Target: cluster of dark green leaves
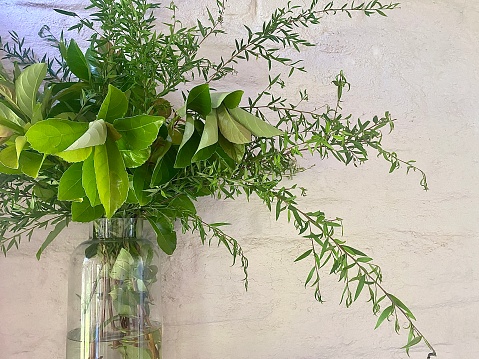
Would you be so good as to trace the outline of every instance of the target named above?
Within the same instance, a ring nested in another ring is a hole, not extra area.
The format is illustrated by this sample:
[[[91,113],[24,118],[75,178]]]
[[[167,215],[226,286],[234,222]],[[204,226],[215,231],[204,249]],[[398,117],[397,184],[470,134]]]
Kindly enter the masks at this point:
[[[142,0],[91,0],[92,15],[86,19],[71,11],[57,10],[61,14],[79,19],[69,30],[89,29],[92,33],[87,51],[83,52],[73,39],[66,41],[62,32],[59,41],[44,28],[43,36],[60,50],[60,57],[42,64],[17,36],[13,40],[17,47],[1,43],[7,58],[19,60],[12,79],[1,68],[0,91],[0,170],[5,187],[0,196],[2,247],[4,252],[17,245],[23,232],[30,236],[33,230],[50,224],[55,226],[39,253],[51,242],[71,218],[77,221],[89,221],[102,216],[140,216],[147,219],[156,233],[159,248],[171,255],[176,247],[175,221],[179,220],[183,231],[196,231],[204,244],[216,240],[227,248],[235,260],[239,259],[247,277],[248,262],[238,241],[221,230],[224,223],[208,224],[197,215],[194,200],[203,195],[232,198],[257,194],[278,219],[284,212],[312,247],[296,260],[312,260],[312,267],[304,284],[314,286],[316,300],[321,301],[320,273],[327,266],[345,285],[342,299],[349,307],[367,287],[374,314],[379,314],[378,327],[385,319],[394,318],[397,327],[399,313],[407,320],[410,332],[406,350],[423,340],[432,349],[413,323],[414,317],[406,306],[382,287],[382,272],[365,253],[345,244],[334,232],[342,226],[341,219],[328,220],[322,211],[303,212],[296,202],[296,191],[304,196],[306,190],[295,185],[285,189],[281,181],[303,170],[296,162],[305,152],[324,158],[332,156],[342,163],[358,165],[368,160],[371,150],[389,162],[391,172],[402,166],[422,174],[421,184],[427,190],[425,174],[410,161],[403,161],[395,153],[382,148],[383,129],[392,130],[394,122],[389,113],[365,121],[341,114],[342,93],[350,87],[342,72],[332,81],[337,90],[337,102],[323,111],[306,109],[308,94],[305,89],[296,104],[274,93],[276,86],[287,86],[282,74],[271,76],[268,87],[241,107],[243,91],[217,93],[210,90],[209,83],[220,80],[234,71],[236,62],[257,58],[265,60],[272,72],[274,62],[286,66],[288,77],[295,71],[305,71],[300,62],[283,56],[281,49],[292,48],[298,51],[313,44],[302,36],[301,29],[319,24],[322,16],[340,12],[384,15],[384,11],[396,8],[397,4],[384,5],[377,1],[337,6],[330,2],[321,8],[315,0],[307,8],[292,4],[276,9],[258,30],[245,26],[246,37],[235,40],[235,50],[217,63],[196,55],[207,37],[225,34],[221,25],[226,2],[217,0],[217,15],[208,10],[208,24],[198,21],[195,27],[186,27],[178,20],[174,3],[165,7]],[[192,87],[184,96],[185,102],[181,107],[173,106],[163,97],[199,75],[207,84]],[[157,12],[161,14],[163,29],[157,30]],[[48,72],[48,82],[41,92],[41,83]],[[13,237],[4,237],[9,230],[15,233]],[[267,122],[276,119],[274,127]],[[30,65],[22,71],[20,65]]]

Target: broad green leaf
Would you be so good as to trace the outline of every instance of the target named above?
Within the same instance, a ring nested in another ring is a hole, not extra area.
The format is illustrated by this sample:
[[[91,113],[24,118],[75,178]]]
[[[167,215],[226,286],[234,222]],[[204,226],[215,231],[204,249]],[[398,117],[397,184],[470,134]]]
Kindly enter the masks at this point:
[[[251,142],[251,132],[241,124],[235,121],[224,106],[220,106],[217,110],[217,115],[219,127],[222,134],[227,140],[233,143],[239,144],[243,144]]]
[[[179,215],[183,212],[191,213],[192,214],[196,214],[196,208],[192,201],[191,200],[187,195],[177,195],[179,196],[173,198],[168,205],[168,207],[175,210]]]
[[[126,150],[142,150],[148,148],[155,140],[158,136],[159,129],[165,120],[165,118],[159,116],[140,115],[132,117],[117,119],[113,124],[114,127],[122,137],[121,139],[123,142]]]
[[[92,207],[100,205],[101,203],[99,196],[96,179],[94,161],[94,154],[93,153],[83,162],[82,169],[82,185],[86,195]]]
[[[170,221],[164,217],[160,215],[162,217],[154,218],[147,218],[151,225],[157,236],[157,242],[159,246],[165,253],[169,255],[173,254],[176,248],[177,241],[177,237],[173,227]]]
[[[215,113],[211,112],[206,118],[204,127],[199,145],[192,160],[194,162],[198,160],[204,160],[208,158],[213,153],[209,153],[209,156],[202,156],[201,152],[214,145],[218,142],[218,127],[217,118]]]
[[[107,217],[111,218],[118,209],[125,201],[128,194],[128,175],[120,152],[114,141],[107,137],[107,139],[104,145],[96,146],[94,152],[94,164],[96,180],[101,203],[103,204]]]
[[[245,153],[245,145],[243,144],[235,144],[230,142],[223,137],[225,136],[220,135],[219,138],[219,144],[226,154],[228,156],[232,159],[237,163],[241,162]]]
[[[240,108],[234,108],[232,109],[228,109],[228,111],[235,120],[246,128],[257,137],[270,137],[277,136],[283,134],[283,132],[277,128],[271,125],[259,118],[244,110]]]
[[[9,104],[17,109],[18,109],[18,107],[16,103],[15,88],[14,84],[11,83],[6,81],[0,80],[0,95],[3,96]]]
[[[38,122],[30,127],[26,134],[26,136],[32,148],[42,153],[49,154],[53,154],[64,151],[67,148],[88,130],[88,123],[78,122],[60,119],[48,119]]]
[[[150,186],[155,186],[167,183],[169,181],[178,173],[179,169],[175,168],[174,165],[177,156],[177,152],[172,147],[172,150],[166,152],[163,157],[158,160],[153,171],[151,182]]]
[[[86,199],[80,202],[73,202],[71,206],[72,220],[76,222],[80,222],[85,223],[90,222],[98,218],[102,217],[105,213],[103,206],[99,205],[94,207],[91,206],[88,200]]]
[[[120,252],[117,257],[114,263],[110,272],[110,277],[117,280],[125,280],[133,277],[132,269],[135,261],[131,254],[125,249],[121,248]]]
[[[174,167],[177,168],[182,168],[187,166],[191,164],[191,160],[195,152],[198,147],[200,140],[199,134],[195,136],[195,131],[194,120],[192,116],[187,116],[185,127],[181,144],[180,145],[176,159]]]
[[[210,94],[209,85],[207,84],[202,84],[191,89],[188,95],[186,106],[187,109],[191,109],[204,117],[208,115],[211,111],[211,106],[212,106]]]
[[[90,70],[87,62],[84,55],[81,50],[78,46],[76,42],[72,39],[68,47],[67,52],[66,62],[68,66],[72,73],[82,80],[89,81],[90,77]]]
[[[0,151],[0,162],[5,166],[9,167],[13,169],[19,169],[19,159],[22,151],[26,143],[26,138],[23,136],[18,136],[15,140],[15,144],[7,147]]]
[[[4,165],[0,162],[0,173],[3,174],[20,174],[22,173],[20,169],[15,169],[8,167]]]
[[[58,235],[68,224],[68,218],[65,218],[56,224],[54,228],[47,236],[45,240],[36,254],[37,259],[40,260],[41,255],[46,248]]]
[[[47,69],[47,65],[43,63],[40,63],[31,65],[25,69],[15,81],[15,91],[17,104],[21,111],[31,119],[34,117],[34,111],[37,99],[37,93],[40,86],[46,75]]]
[[[2,144],[9,140],[10,138],[14,133],[14,132],[11,128],[4,126],[0,124],[0,144]],[[1,124],[1,120],[0,118],[0,122]]]
[[[375,327],[376,330],[382,323],[382,322],[392,314],[394,310],[394,306],[392,305],[383,310],[383,311],[379,317]]]
[[[211,103],[213,109],[219,108],[222,104],[229,109],[238,107],[241,101],[244,92],[241,90],[230,92],[215,92],[211,93]]]
[[[140,206],[144,206],[151,201],[151,197],[149,192],[145,191],[145,189],[148,189],[151,179],[150,170],[148,165],[143,165],[135,169],[133,175],[133,188],[137,199]]]
[[[104,120],[111,123],[116,119],[124,117],[127,111],[128,107],[128,100],[126,96],[122,91],[111,85],[109,85],[107,95],[102,104],[99,111],[97,118]]]
[[[49,187],[45,186],[41,183],[37,183],[33,188],[33,192],[36,197],[40,198],[45,201],[48,201],[52,199],[56,194],[56,190],[53,189]]]
[[[86,148],[81,148],[76,150],[72,150],[60,152],[55,154],[57,156],[70,163],[82,162],[83,161],[91,155],[92,151],[92,147],[88,147]]]
[[[67,148],[66,147],[65,151],[72,151],[85,148],[104,144],[106,139],[107,133],[107,126],[103,120],[96,120],[89,123],[89,126],[86,132]]]
[[[19,163],[20,170],[26,175],[34,178],[38,177],[39,173],[44,161],[45,156],[35,152],[23,151],[20,156]]]
[[[11,132],[9,133],[16,133],[22,135],[26,134],[25,133],[24,128],[4,118],[0,116],[0,125],[2,128],[2,130],[2,132],[7,130],[8,128]],[[5,129],[3,129],[3,128],[7,128]],[[5,134],[2,135],[5,136]]]
[[[150,147],[142,150],[120,150],[122,156],[126,167],[129,168],[134,168],[138,167],[142,165],[148,160],[150,156],[151,151]]]
[[[59,182],[58,191],[58,200],[77,201],[82,199],[86,194],[84,189],[82,185],[82,171],[83,163],[74,163],[64,172]]]
[[[12,110],[3,103],[0,102],[0,117],[5,119],[21,127],[26,123]]]

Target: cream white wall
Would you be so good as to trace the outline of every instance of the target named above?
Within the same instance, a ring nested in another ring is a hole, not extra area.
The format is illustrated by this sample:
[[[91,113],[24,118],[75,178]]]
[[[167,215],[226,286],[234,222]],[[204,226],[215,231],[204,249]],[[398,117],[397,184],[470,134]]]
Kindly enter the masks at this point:
[[[306,209],[323,209],[331,217],[338,216],[344,219],[346,240],[373,256],[383,269],[385,286],[409,305],[417,317],[419,327],[435,347],[440,359],[465,359],[479,356],[479,228],[477,219],[479,207],[479,162],[479,2],[460,0],[404,0],[400,9],[390,13],[389,18],[356,16],[352,21],[341,15],[325,18],[323,24],[307,34],[319,45],[301,55],[310,71],[306,76],[293,78],[290,85],[291,93],[305,87],[309,89],[311,100],[320,105],[332,97],[331,79],[343,68],[353,88],[345,97],[344,109],[364,118],[390,110],[397,119],[396,130],[384,140],[387,148],[396,150],[404,160],[414,159],[427,172],[431,191],[421,191],[418,174],[389,173],[387,164],[375,158],[360,168],[344,167],[332,161],[305,160],[316,167],[297,177],[297,182],[309,188],[308,196],[300,200]],[[234,222],[229,231],[240,240],[250,261],[250,290],[244,292],[241,268],[233,266],[225,248],[202,247],[195,235],[181,235],[178,251],[171,258],[164,258],[163,270],[165,306],[165,359],[333,359],[359,359],[408,358],[401,348],[406,337],[396,335],[390,325],[374,331],[375,318],[363,297],[350,310],[339,305],[340,287],[334,278],[325,275],[323,281],[326,304],[315,303],[312,291],[302,285],[308,271],[307,263],[293,263],[294,259],[308,247],[284,221],[278,224],[257,199],[248,203],[203,201],[200,206],[206,220]],[[39,263],[34,255],[42,240],[41,234],[0,260],[0,359],[64,359],[67,266],[69,253],[88,234],[85,226],[73,226],[45,252]],[[36,33],[43,23],[50,24],[54,32],[67,23],[50,9],[59,7],[76,11],[82,8],[80,1],[0,1],[0,35],[5,36],[8,30],[15,29],[42,52]],[[243,22],[258,25],[280,1],[250,0],[230,3],[225,21],[232,34],[241,34]],[[253,63],[246,71],[224,83],[225,88],[241,87],[252,93],[265,83],[265,73]],[[184,21],[203,14],[203,6],[215,1],[178,1]],[[231,50],[229,39],[210,43],[207,50],[214,55]],[[426,358],[427,350],[422,346],[411,352],[411,358]]]

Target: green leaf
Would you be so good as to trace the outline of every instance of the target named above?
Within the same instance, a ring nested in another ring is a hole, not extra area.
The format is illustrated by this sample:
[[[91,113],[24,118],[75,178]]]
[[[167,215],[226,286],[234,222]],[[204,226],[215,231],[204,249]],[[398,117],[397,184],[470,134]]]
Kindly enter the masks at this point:
[[[107,139],[104,145],[96,146],[94,152],[94,166],[97,185],[101,203],[103,204],[107,217],[111,218],[116,211],[125,201],[127,197],[129,184],[128,175],[120,152],[114,141],[107,137]]]
[[[364,287],[365,281],[365,277],[364,275],[359,277],[358,286],[357,286],[354,298],[355,302],[356,301]]]
[[[21,127],[26,123],[12,110],[3,103],[0,102],[0,117],[5,119]]]
[[[283,132],[277,128],[271,125],[257,117],[246,111],[240,108],[234,108],[228,110],[229,114],[234,118],[234,120],[241,124],[257,137],[267,137],[267,138],[283,134]]]
[[[200,140],[200,136],[195,134],[194,120],[192,116],[187,116],[185,127],[181,144],[180,145],[174,166],[176,168],[182,168],[188,166],[191,162],[193,156],[195,152],[198,147]]]
[[[243,144],[251,142],[251,132],[241,124],[235,121],[224,106],[220,106],[217,110],[217,115],[219,127],[222,134],[227,140],[233,143],[239,144]]]
[[[398,307],[402,309],[406,312],[408,317],[414,320],[416,320],[415,316],[413,314],[409,308],[400,300],[398,298],[391,294],[389,294],[389,297],[392,302]]]
[[[13,169],[19,169],[19,159],[22,151],[26,143],[26,138],[23,136],[18,136],[15,140],[15,144],[7,147],[0,151],[0,161],[4,166],[9,167]]]
[[[214,147],[212,152],[208,152],[208,156],[204,154],[207,149],[215,145],[218,141],[218,126],[216,114],[212,112],[206,116],[205,125],[202,133],[200,142],[198,147],[192,159],[193,162],[200,160],[205,160],[211,156],[214,151]]]
[[[74,142],[67,148],[63,151],[72,151],[85,148],[104,144],[106,139],[107,133],[107,126],[103,120],[96,120],[89,123],[88,129]]]
[[[177,240],[176,232],[174,230],[172,223],[163,216],[155,218],[147,218],[151,225],[157,236],[157,242],[159,246],[165,253],[169,255],[173,254],[176,248]]]
[[[26,151],[22,151],[19,161],[19,165],[20,169],[24,174],[34,178],[38,177],[39,173],[44,161],[45,156],[37,153]]]
[[[420,343],[422,340],[423,339],[422,336],[419,336],[412,338],[406,345],[401,348],[402,349],[408,349]]]
[[[103,206],[99,205],[94,207],[91,206],[88,200],[85,199],[81,202],[73,202],[71,206],[72,217],[72,221],[85,223],[90,222],[98,218],[102,217],[105,213]]]
[[[56,224],[54,228],[47,236],[45,240],[38,251],[37,250],[36,257],[39,261],[41,256],[41,255],[46,248],[58,235],[67,225],[68,223],[68,218],[65,218]]]
[[[122,156],[126,167],[129,168],[135,168],[140,166],[144,164],[149,158],[151,153],[151,148],[146,148],[148,149],[138,150],[120,150]]]
[[[97,116],[98,119],[101,119],[111,123],[116,119],[124,117],[128,109],[128,100],[126,96],[122,91],[111,85],[108,85],[108,93],[101,106],[99,112]]]
[[[194,214],[196,214],[196,208],[192,201],[191,200],[187,195],[177,195],[179,196],[173,198],[168,205],[168,209],[169,208],[173,209],[178,212],[178,216],[180,216],[182,212]]]
[[[55,154],[55,155],[59,157],[65,161],[71,163],[81,162],[83,161],[91,155],[93,147],[88,147],[86,148],[81,148],[76,150],[72,150],[60,152]]]
[[[82,169],[82,185],[86,195],[89,201],[91,206],[93,207],[97,206],[101,204],[100,197],[97,186],[96,181],[95,168],[94,155],[92,152],[89,157],[83,162]]]
[[[78,15],[76,13],[60,9],[54,8],[53,10],[58,13],[68,16],[73,17],[77,17]]]
[[[383,310],[383,311],[379,317],[376,325],[375,328],[376,330],[382,323],[382,322],[392,314],[394,310],[394,306],[392,305]]]
[[[225,136],[220,135],[219,138],[219,144],[226,154],[228,156],[232,159],[237,163],[241,162],[245,153],[245,145],[243,144],[235,144],[230,142],[223,137]]]
[[[308,250],[295,259],[294,263],[295,262],[297,262],[308,257],[312,252],[312,249],[311,249],[309,250]]]
[[[16,101],[18,106],[23,113],[31,119],[34,117],[34,111],[37,99],[37,92],[42,82],[46,75],[47,69],[47,65],[42,63],[37,63],[29,66],[22,72],[15,82]]]
[[[211,93],[211,104],[213,109],[216,109],[223,105],[227,108],[230,109],[238,107],[241,101],[244,92],[241,90],[230,92],[217,92]]]
[[[58,191],[58,200],[77,201],[82,199],[86,194],[84,189],[82,185],[82,171],[83,163],[74,163],[64,172],[59,182]]]
[[[208,115],[211,111],[211,100],[209,88],[209,84],[202,84],[191,89],[188,95],[186,106],[187,109],[191,109],[204,117]]]
[[[68,47],[67,52],[66,62],[71,72],[75,75],[82,80],[89,81],[91,75],[89,67],[87,62],[83,53],[75,41],[72,38]]]
[[[124,248],[122,248],[111,269],[110,273],[110,277],[117,280],[123,280],[131,278],[133,276],[132,269],[134,263],[135,265],[135,260],[131,254]]]
[[[147,164],[135,169],[133,175],[133,188],[137,199],[140,206],[144,206],[151,201],[151,197],[149,192],[145,191],[150,183],[151,179],[150,170]]]
[[[76,141],[81,136],[88,130],[88,123],[69,121],[71,120],[55,119],[48,119],[38,122],[30,127],[26,134],[26,136],[32,148],[39,152],[47,154],[54,154],[63,151]]]
[[[149,147],[155,140],[158,136],[159,129],[165,120],[165,118],[159,116],[139,115],[133,117],[117,119],[113,124],[114,127],[122,137],[121,139],[124,144],[124,149],[129,150],[143,150]]]

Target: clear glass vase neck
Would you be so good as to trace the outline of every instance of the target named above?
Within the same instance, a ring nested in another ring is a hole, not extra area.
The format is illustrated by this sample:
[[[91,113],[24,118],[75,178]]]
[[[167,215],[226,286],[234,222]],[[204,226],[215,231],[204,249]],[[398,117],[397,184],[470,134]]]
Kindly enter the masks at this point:
[[[142,235],[143,225],[142,219],[129,217],[130,218],[100,218],[91,222],[90,231],[90,239],[101,239],[124,238],[141,238]]]

